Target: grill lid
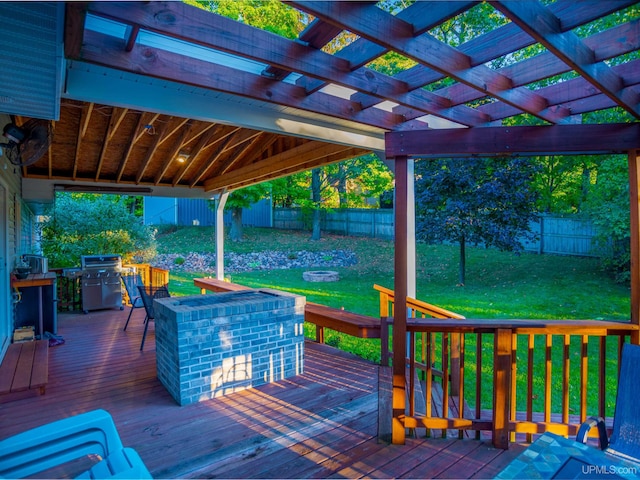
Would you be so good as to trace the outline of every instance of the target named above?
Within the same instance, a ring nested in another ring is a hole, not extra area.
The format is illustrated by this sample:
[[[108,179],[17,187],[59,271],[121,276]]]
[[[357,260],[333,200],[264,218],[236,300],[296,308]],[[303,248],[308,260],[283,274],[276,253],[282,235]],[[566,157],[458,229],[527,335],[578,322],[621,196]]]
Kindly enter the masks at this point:
[[[109,254],[104,255],[86,255],[81,257],[81,269],[84,270],[100,269],[102,270],[106,269],[121,270],[122,266],[121,258],[119,255]]]

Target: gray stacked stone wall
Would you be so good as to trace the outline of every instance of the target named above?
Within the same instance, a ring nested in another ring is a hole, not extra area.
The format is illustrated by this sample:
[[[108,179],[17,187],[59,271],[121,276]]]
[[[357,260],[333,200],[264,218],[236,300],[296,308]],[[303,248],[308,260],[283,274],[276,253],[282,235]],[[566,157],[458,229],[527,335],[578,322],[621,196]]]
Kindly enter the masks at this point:
[[[303,331],[305,298],[268,289],[159,299],[155,300],[155,318],[157,369],[158,378],[177,402],[182,405],[204,400],[297,375],[303,373],[304,336]]]

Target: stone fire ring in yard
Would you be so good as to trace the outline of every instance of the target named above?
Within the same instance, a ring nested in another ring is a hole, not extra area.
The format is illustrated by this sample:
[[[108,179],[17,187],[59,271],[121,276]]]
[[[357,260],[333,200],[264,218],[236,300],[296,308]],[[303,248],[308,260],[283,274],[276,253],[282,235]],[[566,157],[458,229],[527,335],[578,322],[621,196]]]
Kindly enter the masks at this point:
[[[303,280],[310,282],[334,282],[339,280],[339,276],[338,272],[334,271],[309,271],[307,272],[303,272]]]

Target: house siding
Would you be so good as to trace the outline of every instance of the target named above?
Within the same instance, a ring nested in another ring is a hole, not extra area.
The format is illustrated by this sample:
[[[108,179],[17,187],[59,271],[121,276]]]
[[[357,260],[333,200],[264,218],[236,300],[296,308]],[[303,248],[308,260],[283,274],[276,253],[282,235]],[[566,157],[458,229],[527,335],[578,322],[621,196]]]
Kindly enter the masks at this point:
[[[35,245],[34,214],[22,200],[21,189],[21,177],[19,168],[13,165],[4,154],[0,158],[0,185],[5,191],[5,198],[0,200],[4,204],[0,208],[5,209],[7,215],[0,215],[0,234],[4,235],[6,246],[5,251],[0,251],[0,360],[9,345],[14,323],[12,303],[12,293],[10,287],[10,274],[16,264],[16,260],[21,254],[31,252]],[[10,120],[8,115],[0,114],[0,132]],[[0,246],[5,242],[0,242]]]

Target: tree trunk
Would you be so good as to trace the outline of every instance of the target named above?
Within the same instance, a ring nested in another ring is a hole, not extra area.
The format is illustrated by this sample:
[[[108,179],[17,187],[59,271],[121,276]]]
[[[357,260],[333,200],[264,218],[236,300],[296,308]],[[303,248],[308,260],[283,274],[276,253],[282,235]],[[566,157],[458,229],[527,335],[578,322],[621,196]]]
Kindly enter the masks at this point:
[[[459,272],[459,286],[465,286],[466,254],[466,241],[464,235],[460,239],[460,249]]]
[[[230,232],[230,239],[233,241],[241,241],[243,236],[242,223],[242,207],[233,207],[232,210],[232,222]]]
[[[587,165],[583,163],[582,175],[580,204],[578,208],[579,208],[580,213],[583,209],[583,207],[588,197],[589,192],[591,184],[591,171]]]
[[[339,202],[340,208],[345,208],[348,206],[347,189],[346,173],[344,164],[339,164],[338,167],[339,171],[339,175],[337,189],[339,196]]]
[[[312,169],[312,180],[311,184],[312,188],[313,216],[312,223],[312,233],[311,240],[320,240],[321,236],[320,227],[320,202],[321,198],[320,185],[320,169]]]

